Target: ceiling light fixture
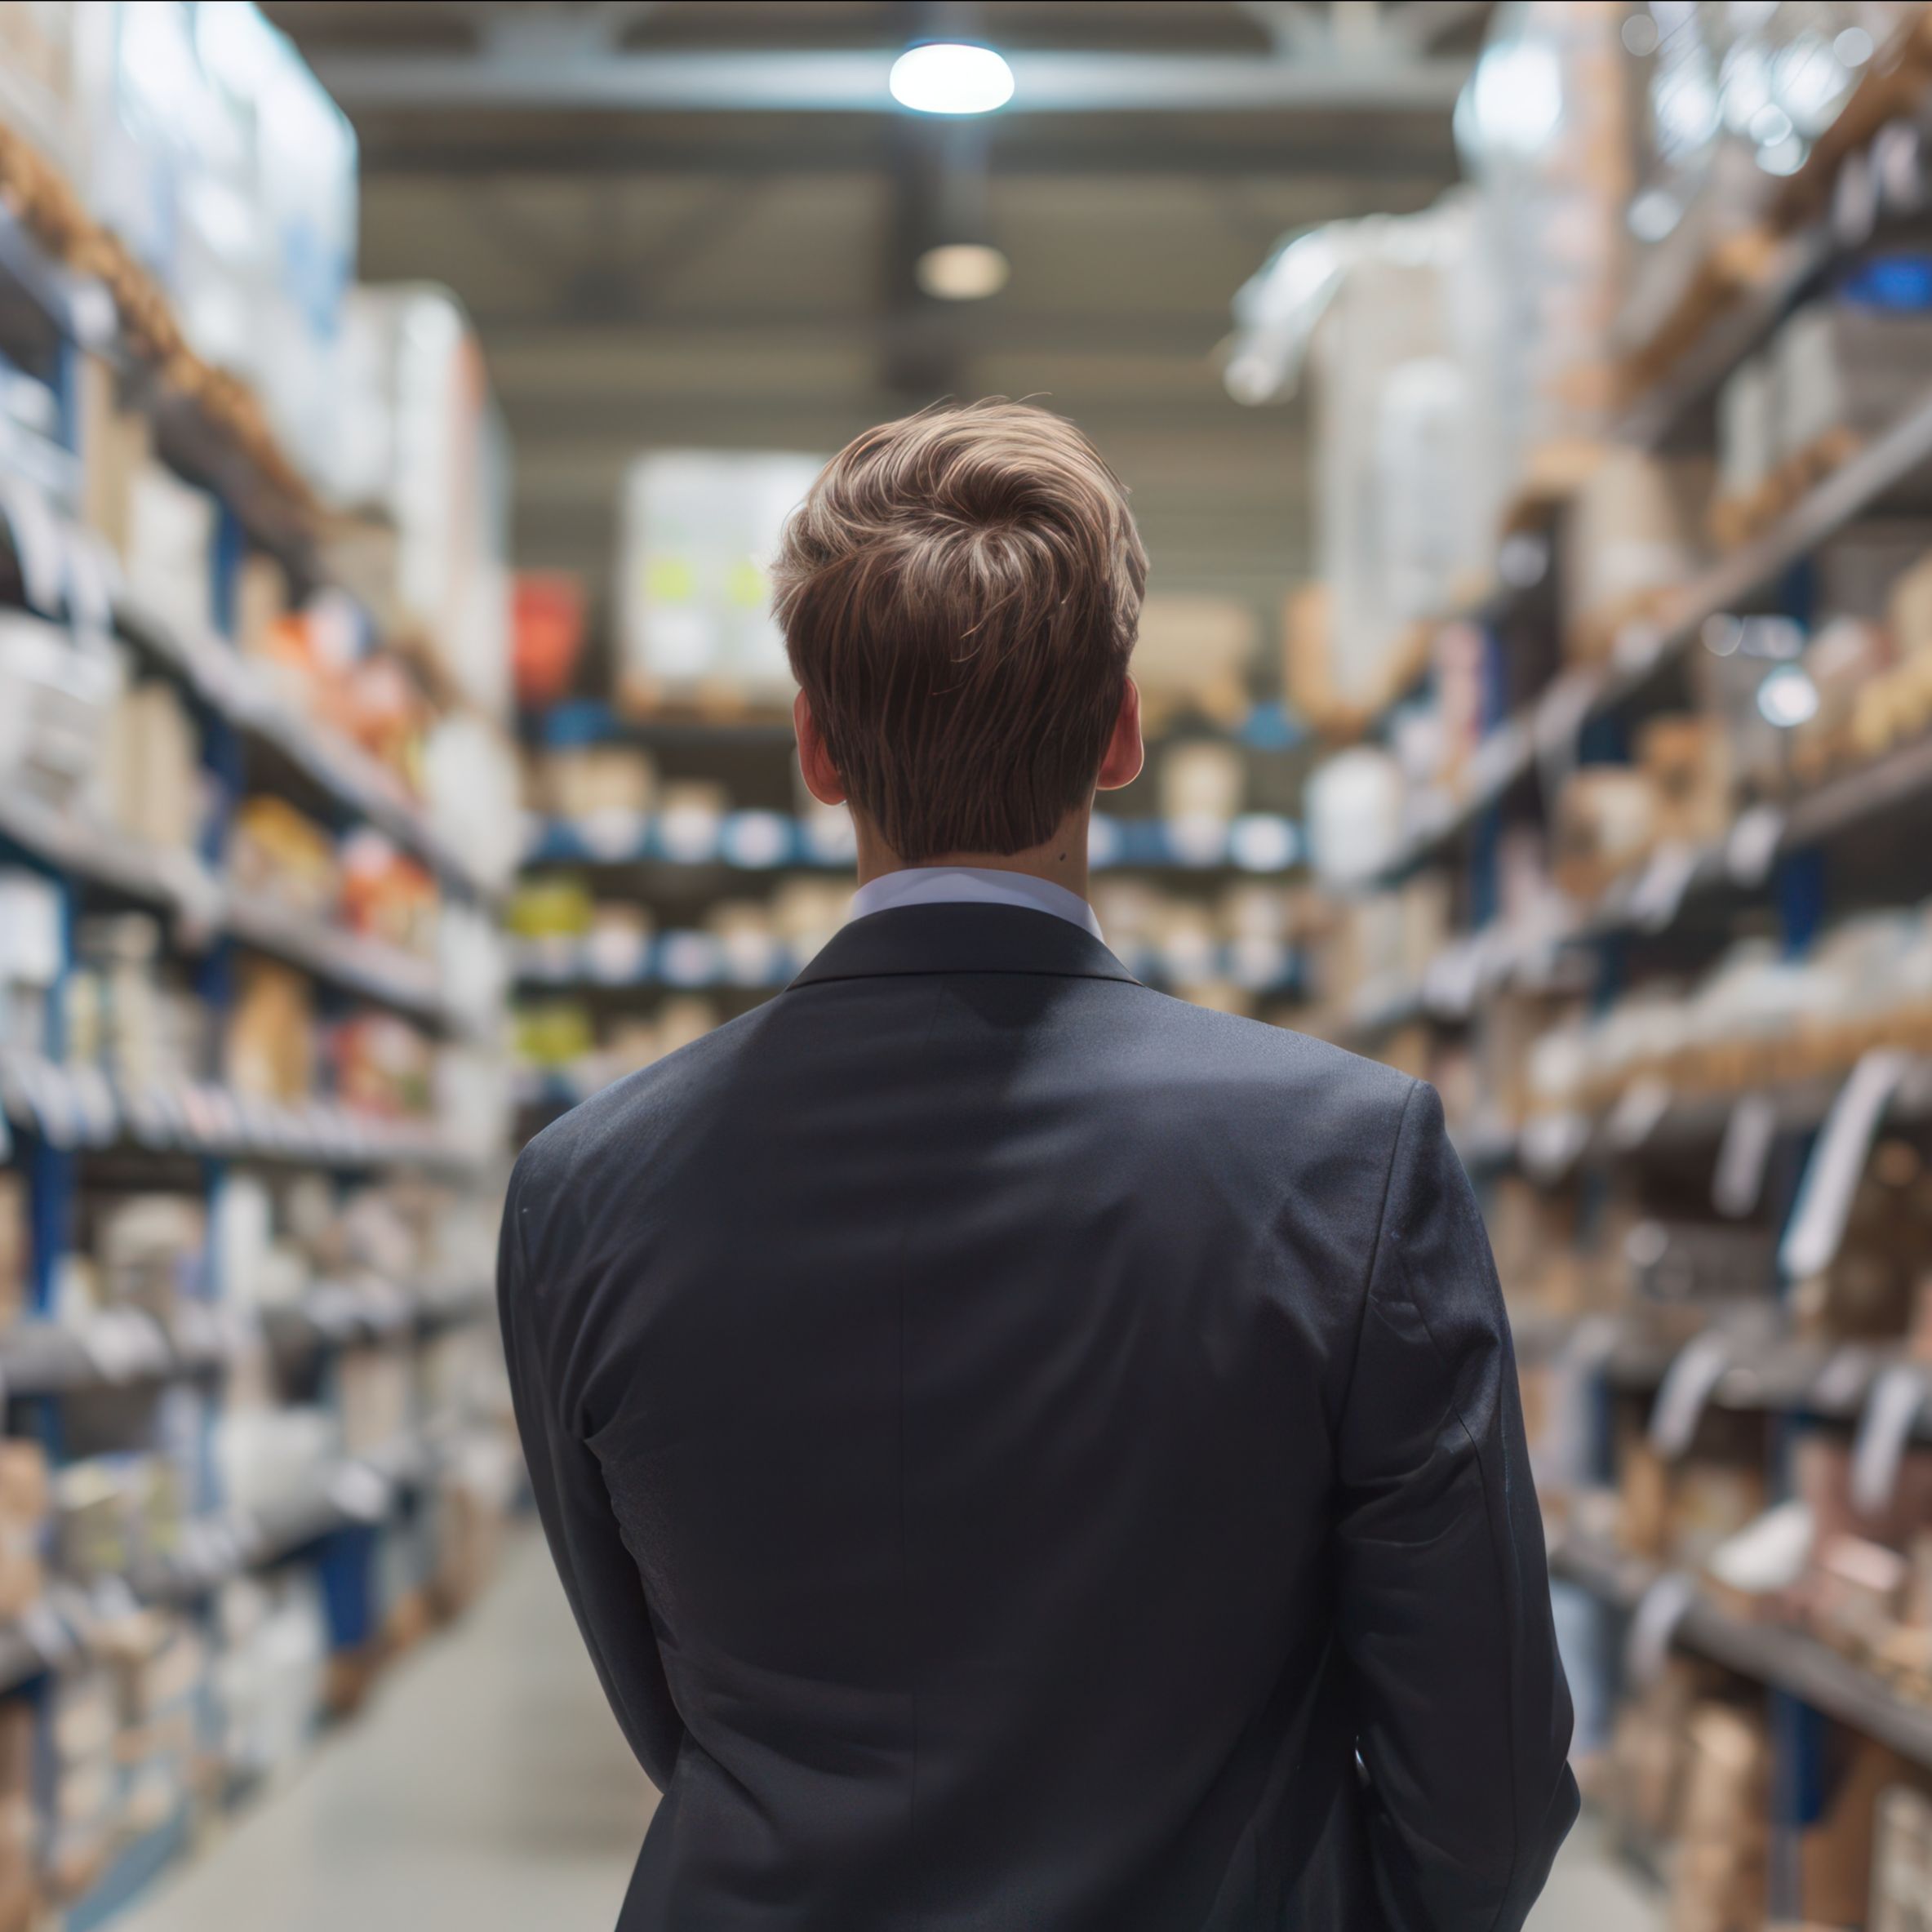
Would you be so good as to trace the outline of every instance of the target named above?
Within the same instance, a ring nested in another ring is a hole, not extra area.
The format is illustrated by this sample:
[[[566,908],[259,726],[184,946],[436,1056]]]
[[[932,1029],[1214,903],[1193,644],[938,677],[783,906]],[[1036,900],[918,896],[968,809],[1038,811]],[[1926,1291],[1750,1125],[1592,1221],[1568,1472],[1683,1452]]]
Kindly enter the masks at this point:
[[[1791,729],[1811,721],[1819,708],[1819,693],[1810,677],[1796,664],[1785,664],[1769,673],[1759,687],[1757,700],[1758,709],[1767,722],[1781,729]]]
[[[1005,286],[1010,275],[1010,263],[1001,251],[988,244],[962,242],[939,245],[926,250],[917,260],[914,273],[919,287],[926,295],[948,301],[969,301],[988,298]]]
[[[890,70],[888,83],[891,96],[904,107],[921,113],[946,115],[971,115],[991,112],[1007,104],[1015,90],[1012,72],[1005,60],[992,48],[968,43],[935,42],[913,47],[899,56]]]

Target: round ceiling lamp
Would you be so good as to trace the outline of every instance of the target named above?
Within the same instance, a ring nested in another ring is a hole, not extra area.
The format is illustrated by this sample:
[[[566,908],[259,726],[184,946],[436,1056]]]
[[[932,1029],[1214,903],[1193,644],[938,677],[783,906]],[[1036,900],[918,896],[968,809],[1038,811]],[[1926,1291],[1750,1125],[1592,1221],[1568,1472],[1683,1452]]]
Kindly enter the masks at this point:
[[[992,48],[968,43],[935,42],[913,47],[899,56],[890,70],[888,83],[891,96],[904,108],[920,113],[945,115],[971,115],[991,112],[1006,104],[1012,98],[1015,82],[1006,61]]]
[[[948,301],[970,301],[988,298],[1005,286],[1010,275],[1010,263],[1001,251],[988,244],[962,242],[940,245],[925,251],[915,264],[915,275],[919,288],[930,297]]]

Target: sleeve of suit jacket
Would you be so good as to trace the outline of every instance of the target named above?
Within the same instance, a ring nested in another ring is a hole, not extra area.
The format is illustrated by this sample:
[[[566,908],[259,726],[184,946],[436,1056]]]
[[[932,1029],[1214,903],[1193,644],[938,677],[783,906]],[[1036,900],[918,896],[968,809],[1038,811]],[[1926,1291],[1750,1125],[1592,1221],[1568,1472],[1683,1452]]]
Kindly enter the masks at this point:
[[[1573,1713],[1555,1646],[1542,1526],[1529,1468],[1514,1360],[1494,1264],[1473,1193],[1446,1137],[1437,1094],[1419,1082],[1409,1095],[1397,1136],[1339,1440],[1339,1630],[1352,1672],[1376,1888],[1390,1932],[1512,1932],[1521,1925],[1578,1809],[1576,1788],[1566,1762]]]
[[[500,1238],[497,1295],[515,1413],[542,1523],[570,1604],[608,1701],[636,1757],[660,1791],[668,1785],[684,1729],[667,1685],[641,1576],[620,1535],[597,1459],[573,1424],[559,1373],[569,1352],[549,1330],[557,1312],[540,1272],[533,1273],[524,1250],[520,1166],[511,1181]]]

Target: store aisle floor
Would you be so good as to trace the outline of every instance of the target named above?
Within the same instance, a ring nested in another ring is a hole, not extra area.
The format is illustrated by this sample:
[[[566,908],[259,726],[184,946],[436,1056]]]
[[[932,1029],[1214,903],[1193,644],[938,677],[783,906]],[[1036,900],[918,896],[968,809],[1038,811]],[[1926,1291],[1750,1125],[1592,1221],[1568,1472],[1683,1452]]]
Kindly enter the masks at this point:
[[[122,1922],[122,1932],[610,1932],[653,1797],[610,1719],[540,1539],[526,1533],[512,1543],[502,1576],[469,1618],[399,1669],[365,1717],[336,1736],[295,1783],[249,1814],[205,1856],[184,1867],[149,1905]],[[1608,1859],[1588,1819],[1566,1846],[1530,1932],[1654,1932],[1663,1921],[1648,1893]]]
[[[526,1533],[511,1542],[503,1573],[469,1616],[400,1667],[363,1717],[335,1737],[293,1784],[250,1813],[204,1857],[193,1862],[116,1932],[611,1932],[655,1797],[611,1719],[540,1538]]]

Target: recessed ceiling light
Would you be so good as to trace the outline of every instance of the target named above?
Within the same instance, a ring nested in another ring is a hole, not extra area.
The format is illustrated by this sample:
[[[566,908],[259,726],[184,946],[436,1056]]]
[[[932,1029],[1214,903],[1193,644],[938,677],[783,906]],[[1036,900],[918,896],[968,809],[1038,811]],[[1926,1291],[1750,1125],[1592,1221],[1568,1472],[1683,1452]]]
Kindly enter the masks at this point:
[[[998,248],[975,242],[939,245],[925,251],[916,262],[915,276],[919,287],[928,295],[944,300],[962,301],[981,300],[994,295],[1006,285],[1011,272],[1009,260]]]
[[[934,114],[966,115],[987,113],[1003,106],[1013,95],[1015,86],[1012,73],[1006,60],[992,48],[966,43],[935,42],[914,47],[899,56],[890,70],[888,85],[893,98],[906,109]]]

